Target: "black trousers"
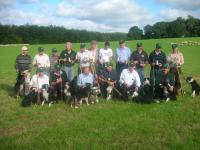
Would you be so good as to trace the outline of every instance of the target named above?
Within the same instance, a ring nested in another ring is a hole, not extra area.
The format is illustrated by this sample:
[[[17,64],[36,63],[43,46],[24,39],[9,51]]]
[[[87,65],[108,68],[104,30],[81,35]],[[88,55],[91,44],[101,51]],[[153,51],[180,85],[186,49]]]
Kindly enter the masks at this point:
[[[122,70],[128,68],[128,64],[124,63],[117,63],[116,66],[117,78],[119,81]]]

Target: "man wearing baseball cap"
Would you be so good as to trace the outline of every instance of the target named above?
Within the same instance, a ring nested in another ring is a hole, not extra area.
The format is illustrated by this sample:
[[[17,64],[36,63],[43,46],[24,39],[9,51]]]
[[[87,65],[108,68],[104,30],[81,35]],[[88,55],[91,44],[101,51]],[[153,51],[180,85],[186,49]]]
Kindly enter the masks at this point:
[[[108,47],[110,47],[110,45],[109,41],[106,41],[104,44],[104,48],[101,48],[99,51],[98,59],[99,65],[98,70],[99,72],[103,72],[105,69],[105,64],[107,64],[111,62],[112,61],[113,53],[112,49]]]
[[[143,46],[141,42],[138,42],[137,45],[137,50],[133,52],[131,56],[131,60],[133,60],[136,65],[136,69],[140,77],[141,82],[143,82],[143,81],[145,77],[144,68],[148,63],[148,54],[143,50]]]
[[[162,46],[159,42],[158,44],[157,42],[155,50],[152,51],[149,56],[149,64],[151,65],[150,78],[151,85],[154,86],[155,82],[157,82],[156,79],[157,81],[157,77],[159,77],[161,73],[161,70],[164,63],[165,65],[166,61],[166,56],[164,52],[162,50]]]
[[[50,72],[52,72],[55,68],[55,64],[59,63],[58,62],[58,57],[59,59],[58,53],[56,48],[52,48],[51,52],[52,52],[51,56],[49,57],[50,61]]]
[[[128,64],[130,59],[131,54],[131,50],[127,47],[125,46],[125,42],[124,40],[120,40],[119,43],[120,47],[116,49],[115,58],[116,64],[116,68],[118,79],[119,79],[121,73],[123,69],[124,69],[128,68]]]
[[[55,64],[55,65],[54,69],[55,68],[50,74],[50,84],[52,88],[54,95],[52,96],[56,95],[58,96],[54,98],[58,98],[62,95],[60,94],[63,94],[64,88],[66,84],[68,81],[68,79],[65,71],[61,69],[61,65],[59,64]]]
[[[14,90],[15,94],[17,95],[19,91],[20,87],[20,85],[23,79],[23,75],[25,75],[25,85],[29,84],[30,80],[31,63],[31,57],[32,56],[28,55],[28,48],[25,46],[24,45],[21,49],[21,54],[20,54],[16,57],[15,66],[16,72],[18,73],[17,76],[17,82],[15,83]],[[25,96],[28,92],[28,87],[26,88],[25,86]]]
[[[113,65],[110,61],[110,63],[106,63],[105,66],[106,69],[104,70],[102,74],[99,74],[99,80],[100,84],[101,92],[104,98],[106,98],[107,95],[107,100],[111,98],[112,97],[108,97],[108,93],[106,92],[108,92],[107,88],[110,86],[112,87],[113,85],[114,87],[117,82],[117,74],[115,70],[113,70]],[[110,89],[113,90],[113,89],[114,88]]]
[[[36,71],[36,72],[35,76],[34,74],[30,82],[30,86],[31,92],[30,92],[28,97],[32,100],[29,101],[37,100],[37,103],[40,104],[41,104],[42,92],[42,86],[44,85],[48,85],[49,87],[49,77],[44,73],[46,70],[46,68],[42,67],[38,67]]]
[[[44,72],[47,76],[48,74],[48,73],[50,66],[50,62],[49,57],[46,53],[45,55],[44,48],[43,47],[39,47],[38,50],[38,54],[36,55],[35,56],[33,60],[33,64],[36,68],[43,67],[45,69]]]
[[[139,76],[136,70],[135,71],[136,66],[134,62],[133,61],[129,61],[131,62],[129,63],[128,68],[123,70],[120,76],[120,80],[119,81],[121,89],[123,96],[126,99],[124,100],[128,100],[128,96],[131,94],[132,96],[133,97],[131,98],[139,96],[138,95],[138,91],[141,85],[140,77]]]

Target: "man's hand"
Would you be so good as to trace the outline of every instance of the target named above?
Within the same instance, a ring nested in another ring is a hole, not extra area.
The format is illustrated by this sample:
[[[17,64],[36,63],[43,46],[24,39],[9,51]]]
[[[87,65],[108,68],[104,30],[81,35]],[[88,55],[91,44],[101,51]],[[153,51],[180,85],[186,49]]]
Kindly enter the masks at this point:
[[[56,79],[58,80],[55,82],[60,83],[62,82],[62,78],[58,78],[60,79]]]
[[[136,64],[140,63],[136,60],[133,62]]]
[[[141,67],[145,67],[146,64],[140,64]]]

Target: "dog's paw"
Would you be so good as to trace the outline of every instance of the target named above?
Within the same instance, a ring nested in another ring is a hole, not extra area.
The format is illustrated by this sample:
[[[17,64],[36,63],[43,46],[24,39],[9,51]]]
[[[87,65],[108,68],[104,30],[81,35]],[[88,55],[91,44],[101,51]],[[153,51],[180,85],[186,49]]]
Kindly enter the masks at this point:
[[[166,103],[170,101],[170,98],[167,98],[166,101]]]

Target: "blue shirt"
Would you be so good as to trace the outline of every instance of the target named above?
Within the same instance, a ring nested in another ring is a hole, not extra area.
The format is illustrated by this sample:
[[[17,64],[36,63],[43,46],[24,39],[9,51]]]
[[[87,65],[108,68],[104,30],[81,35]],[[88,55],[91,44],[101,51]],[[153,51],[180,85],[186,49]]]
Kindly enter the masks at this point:
[[[77,85],[81,87],[85,87],[88,82],[89,84],[90,82],[91,86],[93,86],[94,80],[94,76],[90,73],[87,75],[83,73],[81,73],[78,77]]]
[[[116,49],[115,58],[116,61],[121,63],[125,63],[126,61],[130,59],[131,54],[131,50],[127,47],[123,48],[118,48]]]

